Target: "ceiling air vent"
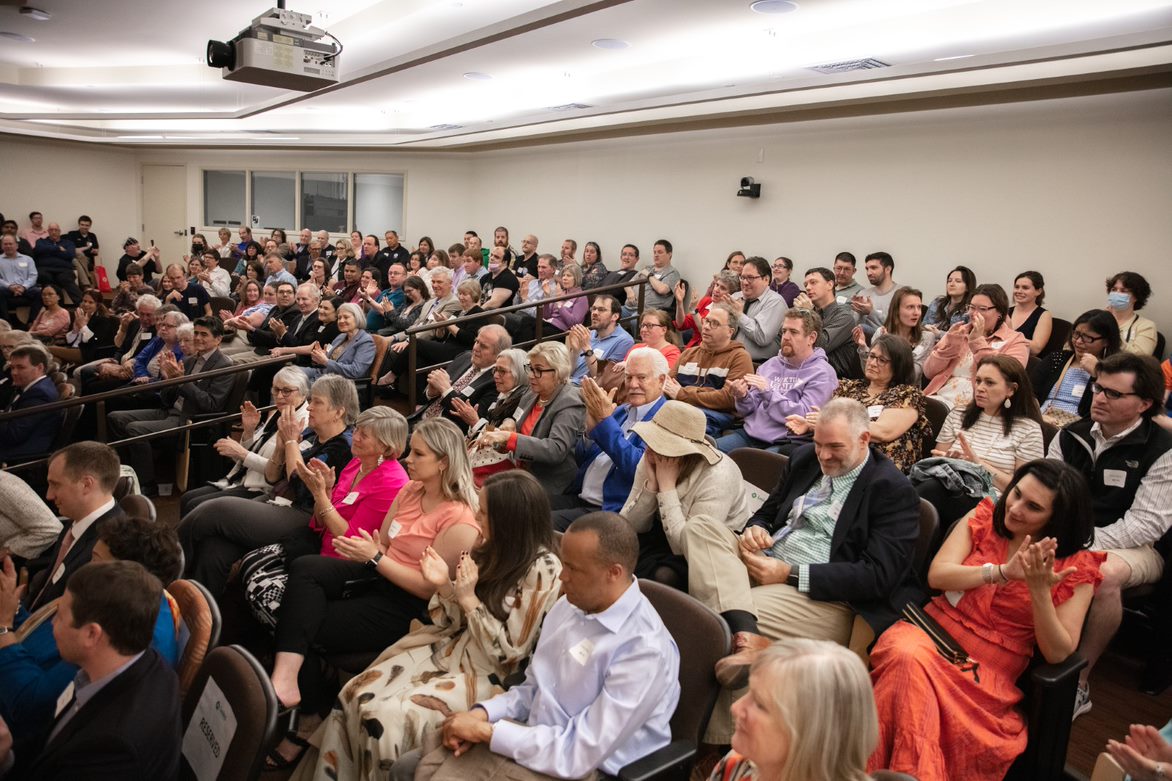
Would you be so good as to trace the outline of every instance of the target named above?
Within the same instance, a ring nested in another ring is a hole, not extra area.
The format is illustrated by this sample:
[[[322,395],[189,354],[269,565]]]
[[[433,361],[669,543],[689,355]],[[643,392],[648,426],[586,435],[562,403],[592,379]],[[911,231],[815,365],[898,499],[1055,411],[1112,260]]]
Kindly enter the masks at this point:
[[[811,67],[808,69],[825,74],[835,74],[860,70],[865,70],[890,67],[890,64],[881,61],[873,58],[866,58],[832,63]]]
[[[566,111],[587,109],[592,107],[591,105],[578,103],[570,103],[566,104],[546,108],[550,111],[562,112]]]
[[[446,131],[458,129],[462,129],[464,126],[456,124],[449,124],[439,124],[430,126],[430,130],[437,131]]]

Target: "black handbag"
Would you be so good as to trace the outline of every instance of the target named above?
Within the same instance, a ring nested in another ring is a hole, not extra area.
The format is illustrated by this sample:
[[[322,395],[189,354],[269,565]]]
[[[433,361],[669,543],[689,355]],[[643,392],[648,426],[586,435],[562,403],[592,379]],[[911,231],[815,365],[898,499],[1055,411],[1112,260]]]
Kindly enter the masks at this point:
[[[948,661],[959,668],[961,672],[972,672],[975,683],[980,684],[978,671],[979,663],[973,660],[958,642],[915,602],[907,602],[902,611],[903,620],[917,627],[928,635],[935,645],[938,652]]]

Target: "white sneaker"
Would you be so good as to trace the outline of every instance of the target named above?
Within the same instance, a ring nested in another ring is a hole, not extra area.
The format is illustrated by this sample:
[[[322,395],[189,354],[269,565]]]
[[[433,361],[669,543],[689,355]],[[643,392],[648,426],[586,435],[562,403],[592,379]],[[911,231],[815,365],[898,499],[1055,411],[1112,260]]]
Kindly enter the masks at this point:
[[[1082,715],[1089,712],[1092,708],[1092,704],[1089,693],[1089,685],[1081,685],[1077,687],[1075,703],[1072,717],[1072,721]]]

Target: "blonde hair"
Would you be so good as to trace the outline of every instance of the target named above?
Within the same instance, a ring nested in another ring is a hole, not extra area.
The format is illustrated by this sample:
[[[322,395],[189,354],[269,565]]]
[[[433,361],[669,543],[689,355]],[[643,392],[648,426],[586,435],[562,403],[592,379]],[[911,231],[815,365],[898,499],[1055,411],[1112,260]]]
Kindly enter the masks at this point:
[[[380,442],[386,453],[385,458],[397,459],[403,454],[406,444],[408,429],[408,424],[403,415],[387,406],[374,406],[359,414],[354,425],[356,429],[360,428]]]
[[[776,642],[760,653],[752,668],[756,681],[764,671],[771,677],[772,688],[761,700],[772,704],[787,732],[789,749],[781,773],[783,781],[863,781],[867,778],[866,765],[878,742],[878,719],[870,676],[860,658],[848,649],[830,641],[796,638]]]
[[[555,341],[544,341],[531,348],[528,354],[530,361],[534,358],[540,358],[546,361],[551,368],[555,370],[555,375],[559,384],[566,384],[573,370],[573,365],[569,350],[563,343]]]
[[[478,497],[474,482],[468,457],[464,435],[453,422],[445,418],[433,418],[421,421],[415,427],[412,433],[421,437],[428,448],[439,457],[447,460],[448,468],[444,473],[441,482],[441,491],[445,499],[464,503],[475,511],[478,506]]]

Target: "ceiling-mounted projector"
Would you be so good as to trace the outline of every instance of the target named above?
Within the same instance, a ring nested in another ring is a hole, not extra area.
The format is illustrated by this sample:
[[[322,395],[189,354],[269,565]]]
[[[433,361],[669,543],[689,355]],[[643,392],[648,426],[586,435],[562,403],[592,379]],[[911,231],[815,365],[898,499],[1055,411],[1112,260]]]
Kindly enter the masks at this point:
[[[276,7],[253,19],[251,25],[229,42],[209,40],[207,46],[207,62],[210,67],[222,68],[223,79],[292,90],[311,91],[338,83],[338,59],[343,47],[332,35],[311,25],[313,16]],[[321,43],[327,37],[331,42]]]

